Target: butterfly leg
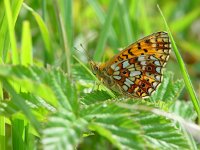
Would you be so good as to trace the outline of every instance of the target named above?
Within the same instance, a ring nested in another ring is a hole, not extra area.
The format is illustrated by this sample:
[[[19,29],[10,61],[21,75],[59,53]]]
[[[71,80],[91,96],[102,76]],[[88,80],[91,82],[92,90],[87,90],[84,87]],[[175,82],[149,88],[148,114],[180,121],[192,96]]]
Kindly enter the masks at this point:
[[[92,88],[92,93],[95,89],[99,90],[101,84],[103,79],[100,80],[102,81],[95,81],[95,83],[93,87]]]
[[[100,87],[99,86],[99,85],[97,81],[95,81],[93,87],[92,88],[92,92],[95,91],[96,87]],[[97,88],[97,89],[98,89],[99,88]]]
[[[96,82],[97,91],[98,90],[99,90],[101,82]]]
[[[117,86],[118,90],[121,95],[126,95],[126,93],[122,90],[121,86],[117,84]]]

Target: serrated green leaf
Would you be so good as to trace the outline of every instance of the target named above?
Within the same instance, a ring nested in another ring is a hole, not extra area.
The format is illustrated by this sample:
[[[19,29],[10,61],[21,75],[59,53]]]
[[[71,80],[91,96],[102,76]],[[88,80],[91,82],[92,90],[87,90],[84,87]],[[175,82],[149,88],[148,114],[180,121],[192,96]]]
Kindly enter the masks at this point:
[[[151,148],[156,149],[188,149],[189,145],[183,132],[177,127],[176,126],[176,122],[159,115],[152,112],[151,111],[153,108],[146,105],[143,103],[143,105],[137,105],[133,104],[133,105],[128,104],[130,105],[124,104],[127,106],[125,107],[123,103],[118,105],[120,106],[130,109],[133,112],[132,119],[136,122],[141,126],[141,129],[146,141],[147,141]],[[141,107],[145,107],[148,106],[147,109],[140,109]],[[139,108],[135,110],[134,108]]]
[[[56,107],[58,102],[62,105],[67,109],[71,110],[72,106],[74,107],[78,107],[76,95],[76,93],[73,85],[69,83],[65,74],[60,70],[49,68],[48,70],[36,67],[34,67],[14,66],[2,65],[0,68],[0,76],[3,80],[7,79],[12,80],[18,85],[21,87],[22,91],[25,89],[28,91],[33,93],[41,97],[49,103]],[[70,102],[74,104],[72,105],[70,103]],[[69,101],[72,100],[74,101]],[[75,104],[76,101],[76,106]]]
[[[0,68],[0,76],[3,81],[7,80],[15,82],[15,84],[20,86],[22,91],[30,92],[38,97],[40,97],[40,99],[35,99],[35,96],[31,96],[29,93],[29,96],[23,98],[27,98],[28,105],[34,109],[32,110],[38,110],[34,112],[36,116],[37,114],[38,119],[45,119],[41,115],[47,114],[46,110],[55,111],[55,108],[57,108],[59,104],[70,111],[74,111],[74,112],[79,113],[77,111],[79,106],[74,86],[68,81],[65,74],[61,71],[56,69],[50,68],[48,70],[36,67],[13,66],[3,65]],[[3,109],[1,112],[5,114],[6,112],[8,115],[8,112],[15,113],[19,111],[21,107],[17,107],[19,109],[16,109],[16,104],[14,104],[11,102],[1,109]],[[15,92],[20,96],[24,96],[23,94],[18,91]],[[41,114],[38,113],[40,112]]]
[[[80,141],[82,137],[82,134],[86,127],[87,123],[87,121],[81,118],[76,118],[73,113],[70,113],[64,109],[60,109],[57,113],[51,116],[48,120],[49,120],[44,130],[43,131],[43,136],[44,136],[42,141],[44,149],[47,150],[52,150],[56,149],[61,150],[67,149],[68,150],[72,150],[77,146]]]
[[[57,102],[54,93],[51,88],[48,87],[46,81],[48,82],[48,80],[49,76],[47,76],[48,72],[47,73],[44,69],[40,69],[36,67],[26,67],[18,65],[18,66],[5,65],[1,65],[0,70],[0,74],[1,80],[10,80],[14,82],[15,82],[15,84],[20,86],[23,89],[21,90],[25,89],[30,92],[34,93],[37,95],[39,95],[46,100],[51,104],[55,106],[57,105]],[[43,81],[43,83],[40,82]]]
[[[177,101],[171,105],[170,110],[170,112],[172,112],[178,115],[179,116],[180,116],[189,121],[195,121],[195,120],[197,116],[196,111],[195,113],[194,108],[191,102],[189,101],[181,101],[179,100]]]
[[[98,133],[102,136],[108,139],[109,139],[110,142],[117,147],[117,148],[122,149],[120,142],[114,138],[112,132],[107,129],[103,127],[101,126],[103,125],[94,124],[90,124],[89,127],[89,129]]]
[[[146,147],[151,148],[160,148],[164,146],[170,149],[177,148],[183,149],[188,147],[183,135],[175,126],[172,121],[158,115],[152,114],[152,113],[129,109],[120,107],[117,103],[122,102],[129,105],[143,104],[142,105],[152,106],[152,104],[146,104],[145,101],[139,101],[131,99],[125,99],[120,100],[116,98],[111,98],[105,91],[96,91],[87,95],[83,100],[86,105],[80,107],[77,98],[74,86],[67,79],[65,73],[57,69],[52,68],[44,69],[36,67],[8,66],[2,65],[0,68],[0,75],[3,80],[17,80],[15,84],[19,84],[23,83],[25,89],[32,92],[34,95],[43,96],[35,91],[25,84],[34,84],[36,83],[39,85],[43,84],[48,87],[55,97],[59,104],[54,106],[55,108],[54,113],[49,115],[49,118],[45,125],[43,132],[44,135],[43,142],[44,149],[72,149],[77,146],[81,139],[83,132],[89,129],[95,134],[96,133],[104,137],[116,147],[120,149],[145,149]],[[31,103],[35,104],[40,108],[45,106],[38,106],[40,103],[32,97],[21,93],[24,97],[22,98],[29,98]],[[168,76],[167,85],[170,85],[171,76]],[[24,80],[29,81],[28,83],[24,82]],[[20,93],[16,95],[20,95]],[[20,108],[20,106],[16,105]]]
[[[89,105],[89,107],[84,108],[82,111],[81,115],[87,120],[92,123],[92,126],[89,126],[91,130],[96,132],[109,140],[112,144],[120,149],[144,149],[144,142],[145,142],[141,135],[141,133],[140,126],[129,117],[132,114],[129,114],[129,110],[123,109],[119,107],[112,101],[109,101],[98,104]]]
[[[78,64],[74,65],[73,65],[72,69],[72,73],[73,77],[77,80],[81,80],[79,79],[83,80],[87,81],[87,80],[89,81],[93,80],[93,77],[89,74],[87,70],[80,65]]]
[[[18,93],[18,95],[24,99],[26,104],[29,108],[30,109],[32,109],[34,115],[38,117],[36,118],[40,121],[44,120],[45,116],[50,112],[55,112],[55,107],[52,106],[40,97],[33,95],[35,94],[27,93]],[[2,114],[6,116],[11,117],[13,115],[21,112],[21,107],[18,107],[18,105],[16,105],[15,101],[12,97],[11,100],[6,100],[1,103],[0,104],[1,109],[0,110],[0,114]]]
[[[84,104],[88,105],[93,104],[98,102],[102,102],[112,98],[107,92],[103,91],[94,91],[91,93],[89,93],[84,96],[81,100]]]
[[[163,118],[165,117],[156,116],[158,115],[148,113],[140,112],[141,113],[136,116],[133,116],[137,118],[139,123],[142,124],[142,129],[143,129],[145,133],[144,134],[146,138],[146,140],[148,140],[153,147],[159,148],[163,148],[163,146],[167,149],[181,148],[186,149],[188,148],[188,146],[187,142],[184,137],[175,125],[176,124],[170,121],[170,120]]]
[[[176,100],[180,94],[184,86],[184,84],[183,80],[181,80],[173,81],[173,74],[170,72],[165,72],[163,76],[163,80],[161,84],[153,95],[153,96],[150,97],[151,100],[155,102],[157,101],[172,102]]]

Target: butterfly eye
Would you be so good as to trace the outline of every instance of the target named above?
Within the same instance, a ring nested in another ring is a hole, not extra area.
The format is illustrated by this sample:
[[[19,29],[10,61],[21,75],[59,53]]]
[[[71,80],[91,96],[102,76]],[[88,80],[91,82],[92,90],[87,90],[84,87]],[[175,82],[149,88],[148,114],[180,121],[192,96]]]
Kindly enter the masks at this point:
[[[96,67],[95,65],[94,70],[97,71],[98,69],[97,65]]]
[[[99,69],[98,66],[94,65],[96,66],[91,67],[93,68],[92,71],[93,69],[93,74],[96,75]]]

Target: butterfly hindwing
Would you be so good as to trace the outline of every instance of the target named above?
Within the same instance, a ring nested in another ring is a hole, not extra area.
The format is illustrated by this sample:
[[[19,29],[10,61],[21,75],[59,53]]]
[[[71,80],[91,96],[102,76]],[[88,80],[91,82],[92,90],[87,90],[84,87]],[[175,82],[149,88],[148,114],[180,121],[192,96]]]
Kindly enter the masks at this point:
[[[109,67],[113,70],[111,75],[113,79],[120,88],[121,86],[121,91],[127,95],[138,97],[143,97],[150,96],[156,89],[161,82],[162,78],[162,71],[168,59],[171,50],[169,38],[167,33],[163,32],[157,32],[138,41],[132,44],[125,49],[117,55],[112,58],[107,64],[107,67]]]
[[[162,74],[163,68],[168,60],[171,49],[170,42],[167,32],[157,32],[143,38],[132,44],[123,50],[118,54],[114,56],[109,61],[105,63],[97,64],[93,62],[90,63],[93,71],[102,82],[109,88],[115,91],[120,92],[125,95],[132,97],[138,97],[143,98],[151,95],[157,88],[160,84],[162,80]]]

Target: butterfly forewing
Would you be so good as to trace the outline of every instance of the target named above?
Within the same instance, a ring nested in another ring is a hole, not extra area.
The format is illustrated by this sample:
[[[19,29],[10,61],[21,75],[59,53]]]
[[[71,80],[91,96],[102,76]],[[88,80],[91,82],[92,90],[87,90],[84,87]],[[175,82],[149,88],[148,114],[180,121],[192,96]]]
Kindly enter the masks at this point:
[[[116,91],[121,92],[126,95],[136,97],[146,97],[151,95],[155,91],[162,80],[162,72],[163,68],[168,60],[171,49],[170,42],[167,32],[157,32],[137,41],[126,48],[106,63],[99,66],[99,68],[101,71],[101,75],[99,75],[102,80],[112,80],[108,81],[113,85],[106,85],[110,88]]]

